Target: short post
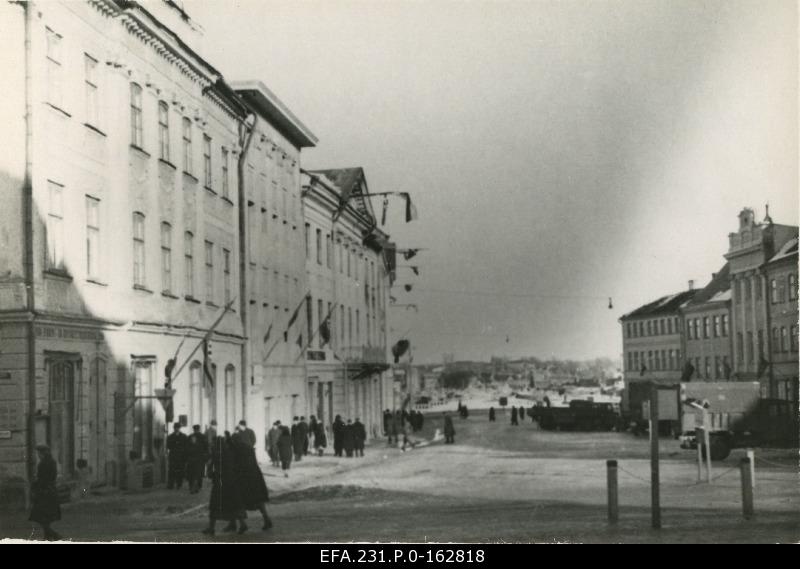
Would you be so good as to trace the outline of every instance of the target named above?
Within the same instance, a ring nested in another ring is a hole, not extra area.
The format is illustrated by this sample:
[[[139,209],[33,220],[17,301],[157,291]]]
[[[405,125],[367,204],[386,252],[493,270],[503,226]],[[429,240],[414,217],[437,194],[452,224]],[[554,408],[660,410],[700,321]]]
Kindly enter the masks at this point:
[[[750,461],[750,469],[752,488],[755,489],[755,485],[756,481],[755,476],[755,466],[754,468],[755,463],[754,450],[752,449],[747,449],[746,454],[747,457]]]
[[[613,524],[617,523],[619,511],[618,504],[618,466],[616,460],[607,460],[607,476],[608,498],[608,519],[609,523]]]
[[[661,529],[660,494],[659,448],[659,435],[658,430],[659,426],[658,387],[658,383],[652,383],[650,397],[650,426],[651,458],[651,515],[652,527],[655,529]]]
[[[750,466],[751,468],[751,462],[750,458],[742,458],[740,463],[741,477],[742,493],[743,515],[745,519],[749,519],[753,517],[753,490]]]
[[[708,412],[705,408],[703,411],[703,417],[704,429],[703,427],[704,440],[706,451],[706,457],[707,467],[706,478],[708,483],[712,483],[712,467],[710,435],[711,426],[710,423],[710,417]]]
[[[703,440],[703,428],[696,428],[695,433],[695,438],[697,450],[697,481],[700,482],[702,478],[703,460],[703,454],[702,450],[703,446],[702,442]]]

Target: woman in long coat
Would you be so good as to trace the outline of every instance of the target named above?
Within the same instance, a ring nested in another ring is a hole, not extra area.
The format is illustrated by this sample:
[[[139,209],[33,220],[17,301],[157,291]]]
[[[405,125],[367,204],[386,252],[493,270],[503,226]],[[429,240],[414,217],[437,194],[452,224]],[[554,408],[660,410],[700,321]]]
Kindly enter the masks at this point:
[[[231,446],[233,451],[236,482],[240,489],[245,511],[258,511],[262,514],[263,522],[263,531],[272,528],[272,523],[267,513],[266,503],[269,499],[268,490],[255,454],[255,450],[243,437],[241,433],[235,433],[231,438]],[[235,523],[231,522],[225,530],[235,531]],[[243,533],[247,528],[245,524],[244,529],[240,528],[239,533]]]
[[[53,522],[61,519],[61,514],[56,485],[57,471],[57,465],[51,454],[49,447],[41,445],[36,448],[39,459],[36,477],[32,484],[31,489],[32,508],[30,513],[29,520],[40,524],[44,532],[45,540],[58,540],[61,536],[50,527]]]
[[[240,534],[247,530],[247,526],[245,522],[246,512],[240,486],[237,477],[234,451],[231,445],[230,435],[226,430],[225,437],[217,437],[215,445],[211,458],[211,475],[212,485],[209,506],[209,526],[202,533],[214,536],[216,521],[220,519],[228,521],[235,526],[236,522],[239,522]]]
[[[335,456],[342,457],[344,430],[345,426],[342,420],[340,415],[336,415],[335,419],[332,426],[333,435],[334,443],[334,448]]]
[[[291,433],[288,426],[281,426],[281,434],[278,440],[278,451],[281,464],[285,477],[289,477],[288,470],[290,469],[293,453],[293,443]]]
[[[327,445],[327,437],[323,423],[321,421],[317,421],[315,426],[314,437],[314,446],[315,450],[319,456],[322,456]]]
[[[444,425],[445,443],[450,444],[454,443],[454,438],[455,432],[454,425],[452,419],[449,414],[445,413],[444,418]]]
[[[351,421],[349,418],[347,423],[343,429],[342,443],[347,457],[353,457],[353,452],[356,447],[356,435],[355,428]]]

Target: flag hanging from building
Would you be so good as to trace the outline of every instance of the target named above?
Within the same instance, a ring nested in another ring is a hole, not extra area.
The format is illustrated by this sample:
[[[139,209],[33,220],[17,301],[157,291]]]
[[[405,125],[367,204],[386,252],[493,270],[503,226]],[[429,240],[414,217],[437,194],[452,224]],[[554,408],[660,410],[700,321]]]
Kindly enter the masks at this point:
[[[765,359],[762,354],[760,357],[757,374],[757,379],[760,379],[771,363]]]
[[[406,192],[401,192],[400,195],[405,199],[406,203],[406,221],[407,223],[417,219],[418,215],[417,210],[411,200],[410,194]]]
[[[382,214],[381,221],[381,225],[385,225],[386,223],[388,204],[388,197],[385,196],[383,202]]]
[[[403,255],[405,260],[408,260],[414,257],[418,253],[419,249],[407,249],[403,251]]]
[[[410,346],[410,342],[404,339],[400,339],[392,348],[392,353],[394,357],[394,363],[399,363],[399,359],[407,352]]]
[[[274,325],[270,324],[264,336],[263,340],[263,344],[265,344],[266,345],[269,340],[273,326]]]
[[[688,360],[685,364],[683,372],[681,378],[680,382],[687,382],[691,381],[691,379],[695,371],[695,368]]]
[[[208,380],[208,383],[213,390],[214,387],[214,382],[211,372],[210,374],[209,363],[210,358],[209,349],[209,343],[207,340],[203,342],[203,352],[204,356],[203,361],[203,369],[205,378]]]
[[[323,347],[329,343],[331,337],[331,333],[328,319],[326,319],[320,327],[320,336],[322,340],[321,347]]]
[[[419,276],[419,267],[417,266],[410,266],[410,267],[416,276]]]

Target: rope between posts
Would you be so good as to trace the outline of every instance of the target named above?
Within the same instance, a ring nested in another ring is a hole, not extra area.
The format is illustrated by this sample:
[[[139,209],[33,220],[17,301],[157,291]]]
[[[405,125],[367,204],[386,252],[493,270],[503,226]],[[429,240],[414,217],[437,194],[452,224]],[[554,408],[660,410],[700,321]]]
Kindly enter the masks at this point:
[[[767,460],[756,456],[755,459],[757,461],[780,468],[787,469],[795,469],[795,467],[793,466],[788,466],[773,462]]]
[[[618,465],[617,468],[621,471],[636,479],[646,483],[650,484],[651,481],[643,478],[627,470],[621,466]]]
[[[731,472],[740,470],[739,469],[739,467],[733,467],[729,469],[718,475],[713,477],[712,480],[713,481],[717,480],[722,477],[725,476]]]
[[[651,480],[643,478],[633,473],[618,465],[617,469],[636,479],[647,484],[651,484]],[[696,486],[705,483],[705,481],[697,481],[690,484],[682,484],[670,485],[661,483],[661,485],[665,487],[673,487],[686,488]],[[717,480],[730,473],[739,470],[739,467],[733,467],[712,478],[712,481]]]

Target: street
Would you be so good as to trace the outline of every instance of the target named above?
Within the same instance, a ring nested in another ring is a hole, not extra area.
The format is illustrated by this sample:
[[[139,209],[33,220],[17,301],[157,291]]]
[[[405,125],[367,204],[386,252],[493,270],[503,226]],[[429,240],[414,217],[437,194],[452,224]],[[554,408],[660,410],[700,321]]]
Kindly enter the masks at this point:
[[[221,533],[224,523],[219,523],[215,538],[200,534],[206,523],[208,483],[198,496],[162,488],[136,493],[99,490],[88,498],[63,505],[63,519],[54,526],[67,538],[75,541],[284,542],[347,542],[351,541],[456,542],[797,542],[800,538],[800,489],[797,483],[797,449],[756,449],[755,519],[747,521],[741,516],[741,493],[738,463],[745,451],[737,448],[727,460],[714,464],[713,484],[698,483],[694,452],[680,449],[675,440],[661,439],[662,530],[650,530],[649,442],[626,433],[580,433],[539,431],[531,421],[512,428],[507,413],[499,412],[496,423],[489,423],[484,412],[475,412],[466,420],[455,418],[456,444],[434,443],[405,452],[372,440],[363,459],[308,456],[292,466],[290,479],[284,478],[277,468],[262,464],[271,494],[269,509],[275,527],[262,533],[259,513],[249,512],[249,531],[241,536]],[[606,459],[619,459],[620,521],[613,527],[606,520]],[[41,539],[40,533],[32,534],[24,512],[0,512],[0,536]],[[439,416],[428,417],[423,432],[414,434],[417,440],[430,439],[443,422]]]

